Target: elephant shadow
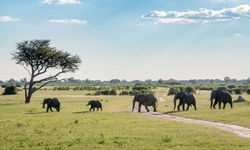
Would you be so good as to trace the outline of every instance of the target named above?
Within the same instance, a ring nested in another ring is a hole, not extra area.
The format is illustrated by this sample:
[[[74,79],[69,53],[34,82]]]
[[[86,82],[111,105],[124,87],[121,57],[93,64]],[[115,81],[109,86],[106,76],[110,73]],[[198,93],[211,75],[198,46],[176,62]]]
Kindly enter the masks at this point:
[[[81,114],[90,113],[90,111],[81,111],[77,112],[73,112],[73,114]]]
[[[171,110],[173,111],[169,111],[162,113],[165,114],[173,114],[181,112],[182,111],[175,111]]]
[[[33,115],[40,114],[45,114],[47,112],[27,112],[23,114]]]

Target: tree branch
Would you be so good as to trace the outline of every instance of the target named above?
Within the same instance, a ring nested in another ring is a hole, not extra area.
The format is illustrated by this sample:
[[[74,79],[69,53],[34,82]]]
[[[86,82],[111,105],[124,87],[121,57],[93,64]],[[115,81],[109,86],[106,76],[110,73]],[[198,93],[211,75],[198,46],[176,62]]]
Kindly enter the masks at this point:
[[[33,93],[38,90],[39,90],[43,87],[50,83],[56,82],[67,79],[68,78],[64,78],[59,80],[54,80],[48,81],[44,83],[39,87],[34,90],[33,89]]]
[[[28,71],[29,75],[31,75],[31,74],[30,70],[23,65],[24,69]]]
[[[62,71],[58,73],[53,76],[48,77],[37,81],[32,82],[35,84],[41,83],[46,81],[54,79],[58,76],[63,73],[66,73],[66,71],[62,70],[64,71]]]

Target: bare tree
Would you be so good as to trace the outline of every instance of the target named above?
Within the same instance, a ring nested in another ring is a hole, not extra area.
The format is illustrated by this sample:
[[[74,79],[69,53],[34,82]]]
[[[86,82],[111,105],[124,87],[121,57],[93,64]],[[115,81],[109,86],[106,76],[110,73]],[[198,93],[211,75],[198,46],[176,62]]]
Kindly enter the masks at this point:
[[[59,81],[58,77],[62,74],[69,72],[75,72],[78,68],[81,62],[80,56],[74,56],[67,52],[62,51],[50,46],[50,40],[33,40],[31,41],[24,41],[17,44],[17,51],[13,53],[13,60],[18,64],[24,67],[28,72],[30,76],[30,80],[24,85],[25,95],[25,103],[29,103],[31,99],[33,93],[37,91],[46,85],[50,83]],[[53,70],[53,75],[48,76],[46,73],[51,70]]]

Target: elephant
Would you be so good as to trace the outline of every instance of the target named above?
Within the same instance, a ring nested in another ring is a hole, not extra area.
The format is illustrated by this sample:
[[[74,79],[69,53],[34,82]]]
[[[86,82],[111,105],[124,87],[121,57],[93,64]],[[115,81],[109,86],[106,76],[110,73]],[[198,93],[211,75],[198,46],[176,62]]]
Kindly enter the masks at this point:
[[[45,108],[45,104],[47,104],[47,108],[46,112],[50,111],[49,110],[49,108],[51,112],[53,112],[52,107],[54,107],[57,111],[58,113],[60,110],[60,103],[58,99],[56,98],[45,98],[43,102],[43,108]]]
[[[144,95],[142,94],[138,94],[140,95],[136,95],[134,96],[133,105],[132,112],[133,112],[135,105],[136,101],[137,102],[139,103],[139,107],[138,112],[141,112],[141,105],[144,105],[146,110],[147,110],[147,112],[151,111],[148,109],[148,106],[152,106],[154,108],[154,112],[158,111],[156,110],[156,106],[157,100],[153,94],[148,94]]]
[[[216,109],[215,105],[216,107],[217,103],[219,103],[219,109],[221,109],[221,101],[223,104],[223,109],[225,109],[226,104],[229,103],[231,107],[231,109],[233,108],[233,104],[232,97],[229,92],[228,92],[224,90],[215,90],[211,92],[210,102],[211,100],[210,109],[214,108],[215,109]]]
[[[176,102],[179,98],[180,101],[179,102],[178,108],[177,106],[179,112],[180,111],[180,107],[181,105],[184,112],[185,108],[185,104],[187,104],[188,105],[186,110],[189,110],[189,107],[193,105],[195,110],[197,110],[196,105],[196,100],[193,94],[184,92],[178,92],[174,97],[174,111],[176,107]]]
[[[90,106],[89,105],[91,106],[89,110],[90,112],[91,110],[95,111],[95,108],[97,108],[97,112],[100,108],[102,112],[102,105],[100,101],[98,100],[90,100],[86,106]]]

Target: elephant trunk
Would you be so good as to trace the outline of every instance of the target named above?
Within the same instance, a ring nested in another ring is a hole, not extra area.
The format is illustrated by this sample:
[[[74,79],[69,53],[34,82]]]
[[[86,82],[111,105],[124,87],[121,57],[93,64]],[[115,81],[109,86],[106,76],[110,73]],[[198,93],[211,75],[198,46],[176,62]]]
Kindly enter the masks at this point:
[[[211,100],[210,109],[212,109],[213,104],[213,100]]]
[[[132,111],[133,112],[135,105],[136,100],[133,100],[133,104]]]
[[[43,108],[45,108],[45,102],[43,102]]]
[[[176,108],[176,99],[174,97],[174,111]]]

